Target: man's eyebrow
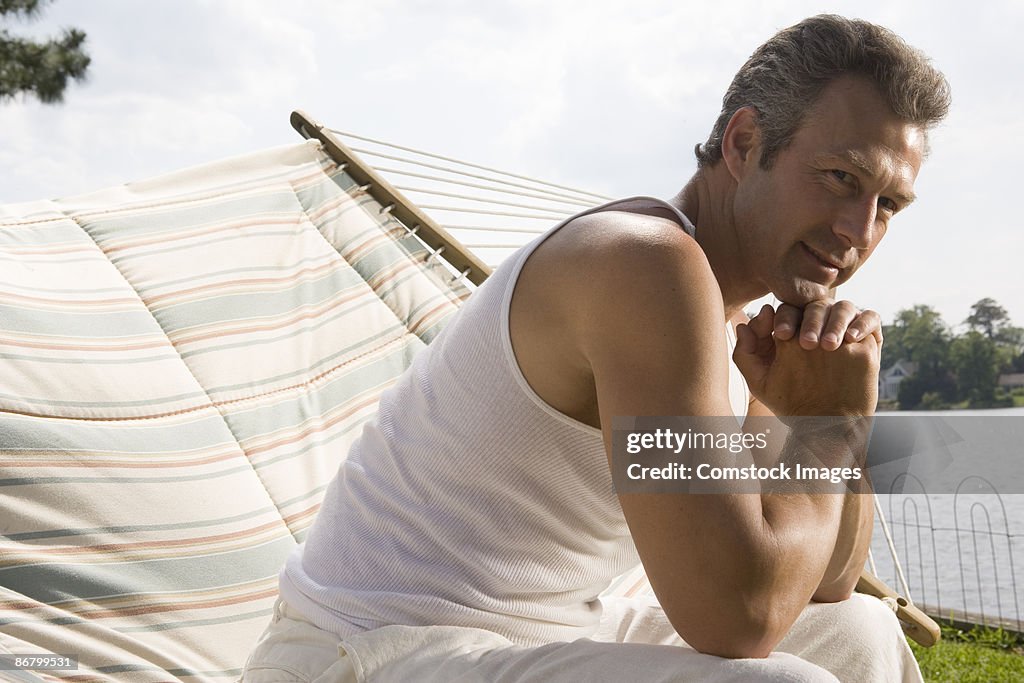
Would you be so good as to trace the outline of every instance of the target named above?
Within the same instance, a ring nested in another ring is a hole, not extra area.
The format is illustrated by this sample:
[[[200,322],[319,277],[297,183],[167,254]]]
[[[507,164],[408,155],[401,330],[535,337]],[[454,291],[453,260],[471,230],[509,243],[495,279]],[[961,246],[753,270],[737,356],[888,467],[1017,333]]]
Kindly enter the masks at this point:
[[[820,164],[827,164],[833,161],[842,161],[851,165],[869,178],[874,179],[880,175],[877,171],[863,155],[854,150],[846,150],[840,154],[828,153],[817,156],[815,160]],[[895,189],[891,194],[899,203],[901,208],[905,208],[916,200],[916,196],[913,192],[905,193]]]

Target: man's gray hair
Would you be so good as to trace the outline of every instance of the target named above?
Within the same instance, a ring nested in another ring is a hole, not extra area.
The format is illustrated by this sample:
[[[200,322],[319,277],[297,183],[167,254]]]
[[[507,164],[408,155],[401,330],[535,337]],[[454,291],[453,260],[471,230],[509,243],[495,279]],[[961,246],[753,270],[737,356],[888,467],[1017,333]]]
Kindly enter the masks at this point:
[[[826,86],[842,75],[861,75],[872,81],[898,117],[926,131],[946,117],[950,104],[950,87],[943,74],[932,66],[928,57],[888,29],[865,21],[848,19],[834,15],[819,15],[805,20],[778,33],[756,50],[735,76],[723,99],[722,109],[706,142],[695,149],[700,168],[709,167],[722,158],[722,137],[733,114],[742,107],[754,107],[762,138],[761,168],[770,169],[778,153],[787,146]]]

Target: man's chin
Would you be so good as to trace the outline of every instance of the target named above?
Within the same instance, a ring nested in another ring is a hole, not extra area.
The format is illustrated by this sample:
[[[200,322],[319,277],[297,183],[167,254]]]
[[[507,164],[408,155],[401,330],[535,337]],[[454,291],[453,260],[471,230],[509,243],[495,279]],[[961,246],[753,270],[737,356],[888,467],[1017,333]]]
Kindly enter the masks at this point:
[[[833,298],[830,286],[816,282],[802,280],[786,284],[786,287],[773,290],[773,294],[780,302],[789,304],[801,308],[814,301]]]

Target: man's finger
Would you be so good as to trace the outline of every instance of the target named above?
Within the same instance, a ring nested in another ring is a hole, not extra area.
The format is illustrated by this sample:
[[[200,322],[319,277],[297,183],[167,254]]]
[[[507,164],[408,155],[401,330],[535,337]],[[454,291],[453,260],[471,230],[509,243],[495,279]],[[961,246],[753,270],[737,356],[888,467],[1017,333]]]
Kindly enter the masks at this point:
[[[734,362],[753,392],[759,391],[763,388],[767,370],[767,365],[763,356],[758,354],[758,336],[753,332],[748,324],[739,324],[737,328],[737,343],[732,356]]]
[[[858,341],[864,338],[868,334],[875,335],[877,343],[881,344],[882,340],[882,336],[881,327],[882,323],[880,315],[874,310],[867,309],[860,312],[859,316],[850,324],[846,332],[845,341]]]
[[[828,319],[823,329],[820,342],[822,349],[833,350],[838,349],[843,340],[847,338],[847,334],[852,324],[859,319],[860,312],[853,303],[845,300],[834,303],[830,309]],[[864,337],[858,328],[853,338],[849,338],[848,341],[855,341]]]
[[[800,331],[799,345],[806,350],[812,350],[817,348],[831,307],[830,303],[820,300],[809,303],[804,307]]]
[[[761,309],[757,315],[748,322],[750,330],[755,334],[759,340],[767,339],[771,336],[774,324],[775,315],[775,311],[769,304],[765,304]]]
[[[783,341],[791,339],[799,328],[801,321],[803,310],[790,304],[783,303],[778,309],[775,314],[774,323],[774,333],[776,338]]]

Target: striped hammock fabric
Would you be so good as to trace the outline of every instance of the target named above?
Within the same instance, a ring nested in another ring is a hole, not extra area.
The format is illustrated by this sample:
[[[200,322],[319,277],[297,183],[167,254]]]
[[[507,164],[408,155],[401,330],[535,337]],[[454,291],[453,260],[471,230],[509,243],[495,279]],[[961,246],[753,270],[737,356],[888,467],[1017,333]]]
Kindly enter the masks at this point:
[[[80,661],[78,670],[0,673],[25,680],[229,681],[239,677],[245,656],[270,617],[280,566],[310,525],[326,487],[363,422],[373,414],[378,398],[470,294],[429,252],[311,141],[83,196],[0,208],[0,542],[0,654],[74,653]]]

